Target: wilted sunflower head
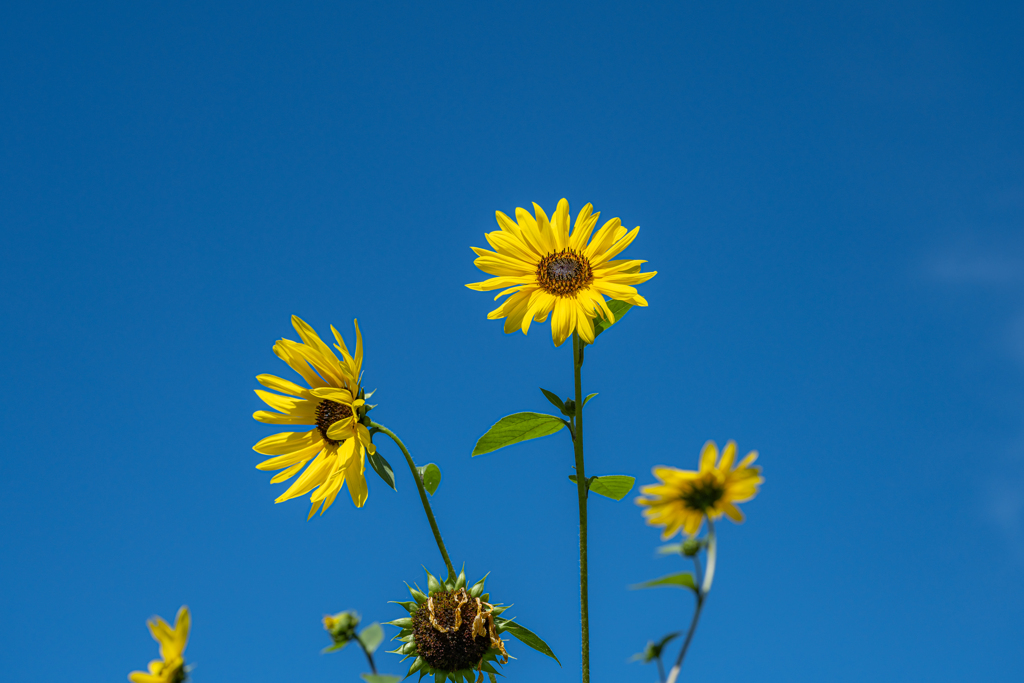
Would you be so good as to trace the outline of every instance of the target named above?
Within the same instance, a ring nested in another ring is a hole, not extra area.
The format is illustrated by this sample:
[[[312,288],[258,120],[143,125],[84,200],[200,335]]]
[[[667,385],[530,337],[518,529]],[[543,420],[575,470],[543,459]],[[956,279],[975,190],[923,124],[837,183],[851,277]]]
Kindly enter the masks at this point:
[[[647,306],[647,302],[634,287],[652,278],[657,272],[639,272],[646,261],[615,259],[637,236],[639,227],[629,231],[622,226],[619,218],[612,218],[595,231],[599,215],[588,202],[578,214],[571,232],[569,204],[563,197],[550,219],[539,205],[533,203],[534,215],[521,208],[515,210],[516,221],[499,211],[495,213],[500,229],[484,235],[494,251],[471,247],[478,257],[474,262],[479,269],[495,277],[465,286],[478,291],[503,290],[494,298],[509,297],[488,315],[489,319],[505,318],[504,330],[507,334],[519,329],[527,334],[532,322],[543,322],[551,315],[553,341],[557,347],[576,331],[586,344],[595,341],[594,318],[601,317],[614,324],[615,317],[604,297],[637,306]]]
[[[648,497],[637,497],[636,503],[647,508],[643,513],[649,525],[664,527],[662,538],[667,539],[681,529],[690,536],[698,533],[705,518],[718,519],[724,514],[737,523],[743,522],[744,515],[735,504],[747,501],[755,497],[764,479],[761,475],[761,468],[752,466],[758,455],[756,451],[750,452],[740,463],[736,464],[737,444],[732,441],[727,442],[719,461],[717,445],[709,440],[702,448],[699,471],[682,470],[672,467],[658,466],[651,471],[662,483],[642,487],[640,491]]]
[[[366,453],[376,453],[368,429],[366,395],[361,385],[361,369],[363,357],[363,340],[356,321],[356,350],[351,354],[340,333],[331,326],[341,360],[307,323],[293,315],[292,323],[302,342],[280,339],[274,346],[274,352],[305,380],[309,389],[273,375],[259,375],[256,380],[278,394],[256,389],[257,395],[275,411],[261,410],[254,413],[254,419],[271,424],[306,425],[313,428],[306,431],[280,433],[264,438],[253,447],[256,452],[272,457],[256,465],[261,470],[284,470],[271,478],[271,484],[286,481],[305,469],[286,491],[276,499],[277,503],[309,493],[312,504],[309,518],[319,509],[321,514],[329,508],[346,482],[354,505],[361,508],[369,495],[364,474]]]
[[[428,591],[424,593],[416,588],[409,589],[414,601],[396,603],[409,610],[410,616],[389,623],[402,629],[395,639],[405,643],[393,652],[415,658],[407,675],[419,672],[421,678],[433,674],[436,683],[448,680],[458,682],[482,682],[486,672],[493,683],[497,672],[492,663],[505,664],[509,658],[500,635],[502,628],[498,616],[508,608],[489,603],[489,594],[483,592],[486,576],[470,588],[466,588],[465,571],[442,583],[427,571]]]

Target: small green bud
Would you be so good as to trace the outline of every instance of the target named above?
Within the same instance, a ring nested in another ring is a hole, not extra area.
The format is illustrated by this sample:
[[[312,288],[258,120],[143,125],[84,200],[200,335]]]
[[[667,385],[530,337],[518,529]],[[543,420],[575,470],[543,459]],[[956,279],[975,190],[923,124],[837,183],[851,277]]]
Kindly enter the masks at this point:
[[[324,628],[328,631],[336,645],[344,644],[350,641],[355,637],[355,633],[360,621],[360,617],[358,613],[354,611],[346,611],[331,615],[325,615],[323,619]]]
[[[574,417],[576,413],[576,405],[574,399],[569,398],[564,402],[564,406],[561,412],[568,417]]]
[[[682,553],[688,557],[693,557],[700,551],[703,545],[702,541],[695,539],[688,539],[682,543]]]

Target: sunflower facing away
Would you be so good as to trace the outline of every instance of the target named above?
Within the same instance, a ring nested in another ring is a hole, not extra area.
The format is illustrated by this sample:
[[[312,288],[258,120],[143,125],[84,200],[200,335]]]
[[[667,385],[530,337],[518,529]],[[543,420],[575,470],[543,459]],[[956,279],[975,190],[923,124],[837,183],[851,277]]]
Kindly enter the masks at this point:
[[[175,626],[173,630],[168,623],[157,615],[146,622],[154,639],[159,643],[161,659],[151,661],[148,666],[148,672],[134,671],[127,676],[132,683],[181,683],[187,679],[187,672],[182,655],[188,639],[190,624],[190,614],[187,606],[182,606],[177,613]]]
[[[331,327],[343,360],[339,359],[310,326],[296,316],[292,316],[292,323],[303,342],[283,339],[274,344],[273,351],[308,383],[308,389],[287,380],[266,374],[257,376],[257,381],[280,394],[256,389],[257,395],[275,411],[260,410],[254,413],[255,420],[271,424],[312,425],[312,430],[301,432],[284,432],[264,438],[253,447],[256,452],[273,457],[257,465],[258,470],[285,470],[272,477],[271,483],[283,482],[296,475],[306,465],[305,470],[275,502],[279,503],[311,492],[312,507],[308,519],[319,509],[321,514],[329,508],[346,482],[355,507],[362,507],[368,495],[365,473],[365,452],[376,453],[363,419],[371,407],[365,404],[365,393],[360,386],[363,351],[362,337],[356,321],[356,353],[351,354],[337,330]]]
[[[756,451],[751,452],[735,467],[737,444],[731,440],[727,443],[717,464],[718,448],[712,440],[704,445],[701,455],[699,472],[661,466],[653,468],[653,473],[662,483],[642,487],[641,492],[650,498],[638,497],[636,503],[647,508],[644,512],[648,525],[664,527],[661,539],[668,539],[681,528],[688,535],[692,536],[698,533],[706,516],[714,520],[726,515],[736,523],[741,523],[745,518],[735,503],[747,502],[757,495],[759,485],[764,482],[760,467],[750,467],[758,455]]]
[[[614,324],[615,318],[604,297],[638,306],[647,306],[647,302],[633,286],[651,279],[657,272],[639,273],[643,260],[612,260],[637,237],[639,227],[627,232],[618,218],[610,219],[594,234],[599,213],[592,213],[592,205],[588,204],[578,213],[571,235],[569,205],[563,197],[550,220],[540,206],[534,203],[535,216],[521,208],[516,208],[516,222],[498,210],[496,215],[500,230],[484,235],[495,252],[473,247],[478,257],[473,264],[494,278],[465,286],[478,291],[505,289],[494,298],[510,297],[488,315],[489,319],[505,318],[504,331],[508,333],[520,328],[526,335],[532,322],[543,322],[552,314],[552,336],[556,347],[577,331],[585,343],[594,343],[594,319],[599,316]]]

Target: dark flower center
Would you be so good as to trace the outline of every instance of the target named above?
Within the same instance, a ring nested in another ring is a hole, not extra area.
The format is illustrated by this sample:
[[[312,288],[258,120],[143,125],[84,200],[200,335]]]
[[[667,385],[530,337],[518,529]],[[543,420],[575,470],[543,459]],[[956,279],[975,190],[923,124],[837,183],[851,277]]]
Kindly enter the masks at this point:
[[[477,615],[478,608],[475,600],[468,598],[464,589],[457,591],[439,591],[432,594],[433,616],[437,626],[430,620],[430,611],[425,603],[413,615],[413,632],[418,654],[433,668],[444,671],[455,671],[476,667],[491,645],[489,639],[482,635],[473,636],[473,622]],[[455,612],[461,612],[458,620]],[[438,626],[443,628],[446,632],[439,631]]]
[[[542,258],[537,268],[536,275],[538,283],[544,290],[551,294],[562,297],[573,296],[580,290],[588,286],[593,280],[593,271],[588,261],[582,254],[567,248],[561,251],[550,254]]]
[[[329,400],[321,400],[316,410],[316,422],[317,428],[325,441],[334,446],[338,446],[341,442],[328,438],[327,432],[331,425],[340,420],[352,416],[352,410],[348,405],[342,404]]]
[[[692,483],[690,489],[682,494],[680,497],[686,507],[692,510],[703,512],[709,509],[722,499],[726,489],[714,479],[704,479]]]

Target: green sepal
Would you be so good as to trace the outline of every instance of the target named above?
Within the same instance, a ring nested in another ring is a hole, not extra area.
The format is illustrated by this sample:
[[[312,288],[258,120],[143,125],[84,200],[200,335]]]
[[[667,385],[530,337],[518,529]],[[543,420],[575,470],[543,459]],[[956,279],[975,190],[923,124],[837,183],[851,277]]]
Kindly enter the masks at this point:
[[[414,614],[418,608],[418,603],[414,601],[389,601],[389,604],[397,604],[401,606],[407,610],[410,614]]]
[[[417,603],[421,605],[426,603],[428,596],[422,593],[422,592],[415,588],[406,584],[412,596]]]
[[[470,455],[475,456],[492,452],[501,448],[528,440],[539,438],[553,434],[559,431],[566,425],[565,421],[552,415],[530,412],[522,412],[506,416],[490,427],[486,433],[480,437]]]
[[[596,337],[616,323],[632,308],[632,304],[617,300],[609,300],[607,303],[609,309],[615,317],[615,323],[611,322],[606,318],[599,316],[594,320],[594,334],[596,342]],[[639,272],[640,267],[636,266],[630,271]]]
[[[485,593],[480,596],[479,596],[483,603],[484,602],[489,602],[489,593]]]
[[[485,582],[490,573],[488,572],[475,584],[472,587],[469,591],[469,594],[474,598],[480,597],[483,592]]]
[[[464,569],[464,565],[459,574],[456,578],[453,590],[457,590],[465,587],[466,583],[466,578]]]
[[[395,626],[404,629],[412,627],[413,623],[413,619],[410,617],[406,617],[387,622],[384,623]]]
[[[422,657],[418,656],[411,665],[409,670],[406,676],[410,676],[414,673],[422,668],[425,663],[425,661]]]
[[[495,674],[499,674],[489,662],[485,661],[482,665],[482,670],[488,673]]]
[[[500,614],[509,609],[513,605],[506,605],[508,606],[500,605],[492,605],[492,613],[496,616],[500,615]]]
[[[501,632],[506,631],[518,639],[525,644],[538,651],[551,657],[561,666],[560,662],[551,649],[541,638],[522,625],[509,619],[498,617],[495,622]]]
[[[429,463],[423,466],[417,467],[420,476],[424,487],[429,494],[433,496],[439,486],[441,479],[441,472],[438,466],[433,463]]]
[[[675,586],[688,588],[696,593],[698,589],[695,582],[693,574],[689,572],[681,572],[630,586],[631,589],[642,589],[665,586]]]
[[[497,683],[497,681],[496,676],[494,672],[488,672],[489,679],[490,683]]]
[[[427,574],[428,588],[428,595],[432,595],[442,589],[442,585],[428,570]]]
[[[540,388],[545,397],[557,408],[561,411],[564,407],[564,403],[557,395],[550,391],[543,388]]]

